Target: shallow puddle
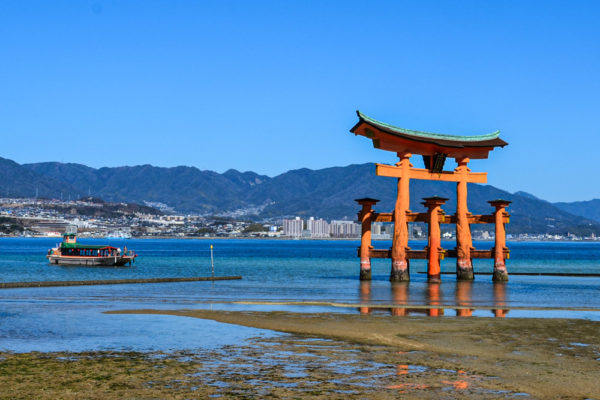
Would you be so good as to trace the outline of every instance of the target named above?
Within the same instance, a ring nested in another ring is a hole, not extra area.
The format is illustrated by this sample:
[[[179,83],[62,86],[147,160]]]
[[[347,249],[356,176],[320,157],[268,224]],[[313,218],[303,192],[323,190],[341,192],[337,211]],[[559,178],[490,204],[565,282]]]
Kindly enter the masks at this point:
[[[192,377],[217,389],[216,395],[231,396],[239,395],[284,397],[293,396],[305,397],[313,395],[332,396],[346,395],[352,397],[383,395],[411,395],[428,398],[508,398],[519,397],[523,393],[498,389],[498,378],[480,376],[461,369],[433,368],[409,362],[411,357],[423,356],[422,352],[398,352],[384,346],[362,346],[358,349],[350,344],[333,340],[315,340],[292,335],[276,338],[254,338],[239,347],[230,346],[203,354],[198,360],[202,365]]]

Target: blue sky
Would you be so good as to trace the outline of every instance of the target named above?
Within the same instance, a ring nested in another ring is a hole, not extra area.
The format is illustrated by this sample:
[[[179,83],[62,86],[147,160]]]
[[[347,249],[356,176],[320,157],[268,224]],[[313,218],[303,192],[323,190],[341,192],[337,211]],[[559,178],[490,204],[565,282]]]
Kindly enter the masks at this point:
[[[367,162],[395,162],[392,154],[371,148],[370,142],[347,132],[356,123],[356,109],[385,122],[412,129],[455,134],[480,134],[500,129],[509,146],[492,152],[489,160],[472,162],[473,171],[489,171],[488,183],[510,191],[523,190],[554,202],[600,198],[598,157],[600,137],[600,2],[568,1],[472,1],[175,1],[35,1],[19,0],[0,3],[0,133],[2,140],[0,156],[22,163],[44,161],[76,162],[95,167],[146,164],[161,166],[189,165],[222,172],[228,169],[251,170],[272,176],[297,167],[319,168]]]

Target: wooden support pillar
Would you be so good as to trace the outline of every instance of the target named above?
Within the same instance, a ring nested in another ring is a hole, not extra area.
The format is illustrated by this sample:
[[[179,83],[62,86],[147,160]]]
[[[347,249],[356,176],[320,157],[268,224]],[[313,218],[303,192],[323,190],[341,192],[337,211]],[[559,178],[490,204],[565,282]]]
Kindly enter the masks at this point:
[[[395,282],[406,281],[410,280],[409,271],[409,261],[407,256],[408,246],[408,231],[407,218],[406,214],[409,209],[409,195],[410,171],[412,166],[410,162],[411,153],[397,153],[400,160],[396,165],[401,169],[401,175],[398,179],[397,188],[397,198],[394,211],[394,232],[392,248],[392,264],[390,277],[390,281]]]
[[[360,258],[360,280],[371,280],[371,272],[370,249],[372,248],[371,243],[371,226],[373,219],[374,210],[372,208],[379,200],[368,198],[363,198],[354,200],[363,207],[358,214],[358,218],[361,222],[361,235]]]
[[[429,282],[440,282],[440,258],[443,257],[443,250],[441,246],[440,216],[443,216],[443,212],[440,207],[449,199],[435,196],[434,197],[424,198],[423,205],[428,208],[427,216],[428,222],[428,245],[427,249],[428,261],[428,266],[427,273]]]
[[[501,199],[487,202],[495,208],[495,236],[494,259],[493,281],[508,281],[508,275],[505,263],[504,251],[506,250],[506,233],[504,223],[505,208],[512,202],[508,201]]]
[[[471,256],[472,240],[468,216],[469,216],[467,205],[467,187],[468,177],[470,170],[467,166],[470,158],[465,157],[461,158],[456,158],[457,166],[455,173],[460,176],[457,185],[456,231],[457,269],[457,280],[473,280],[474,276]]]

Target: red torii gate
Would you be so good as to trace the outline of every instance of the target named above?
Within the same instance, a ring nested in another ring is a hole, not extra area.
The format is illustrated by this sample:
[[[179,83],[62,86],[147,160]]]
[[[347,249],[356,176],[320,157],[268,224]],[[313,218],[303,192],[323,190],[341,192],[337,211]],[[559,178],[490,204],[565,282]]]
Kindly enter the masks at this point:
[[[499,137],[499,131],[486,135],[468,136],[445,135],[404,129],[377,121],[357,111],[359,121],[350,131],[356,135],[364,136],[372,140],[374,147],[397,153],[400,161],[394,166],[376,163],[376,175],[397,178],[397,199],[393,213],[375,213],[372,208],[379,200],[368,198],[355,200],[363,206],[359,214],[362,225],[361,246],[359,250],[361,266],[360,280],[371,280],[370,258],[392,258],[391,281],[409,281],[409,259],[428,259],[428,280],[440,281],[440,258],[456,256],[457,280],[473,280],[472,258],[495,258],[493,280],[502,281],[509,280],[504,261],[510,254],[505,245],[504,223],[509,223],[509,216],[504,209],[511,203],[502,199],[488,202],[496,209],[493,215],[472,215],[467,208],[467,183],[487,183],[487,173],[471,172],[467,165],[470,159],[486,159],[494,147],[503,147],[508,144]],[[457,182],[457,208],[454,216],[446,216],[440,207],[447,199],[436,197],[425,198],[424,204],[428,209],[428,213],[412,213],[409,209],[409,179]],[[496,240],[494,249],[490,251],[473,249],[470,228],[471,223],[495,223]],[[378,250],[371,247],[371,222],[394,222],[393,244],[391,250]],[[408,246],[408,222],[427,222],[429,226],[429,243],[426,249],[421,251],[411,250]],[[440,223],[456,223],[456,250],[443,250],[440,244]],[[426,169],[414,168],[410,161],[412,154],[422,154]],[[443,171],[445,160],[449,157],[455,159],[458,166],[452,171]]]

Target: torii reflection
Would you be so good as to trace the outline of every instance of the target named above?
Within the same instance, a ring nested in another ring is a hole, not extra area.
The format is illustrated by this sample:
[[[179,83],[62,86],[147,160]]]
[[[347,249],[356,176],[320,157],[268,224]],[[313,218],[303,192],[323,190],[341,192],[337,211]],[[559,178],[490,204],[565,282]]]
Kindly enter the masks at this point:
[[[456,303],[458,306],[465,307],[472,306],[472,289],[473,281],[467,281],[458,280],[456,283]],[[463,317],[468,317],[472,316],[473,309],[469,308],[460,308],[455,310],[456,312],[456,316]]]
[[[494,302],[496,307],[501,307],[506,306],[506,287],[507,283],[505,282],[499,281],[494,283],[493,293],[494,295]],[[508,314],[509,310],[504,308],[497,308],[492,310],[495,317],[504,318]]]
[[[370,280],[368,281],[360,281],[359,291],[360,293],[360,299],[361,303],[367,303],[367,304],[371,303],[371,282]],[[369,314],[372,310],[368,307],[360,307],[359,310],[361,314]]]
[[[393,304],[398,305],[406,306],[408,303],[409,294],[408,291],[409,282],[396,282],[391,284],[392,296]],[[407,315],[407,308],[401,307],[402,308],[395,307],[390,309],[392,316],[403,316]]]
[[[427,289],[426,293],[427,297],[427,304],[430,306],[427,310],[427,315],[430,316],[435,317],[444,315],[444,308],[437,308],[433,306],[439,306],[441,303],[441,284],[438,282],[432,282],[427,285]]]
[[[410,307],[411,301],[410,282],[397,282],[390,285],[393,308],[387,308],[392,316],[405,316],[423,314],[434,317],[443,316],[446,308],[455,309],[456,317],[471,317],[476,309],[473,305],[473,281],[457,281],[455,285],[455,305],[443,306],[442,283],[427,283],[424,291],[419,291],[417,303],[423,302],[426,307]],[[506,282],[496,282],[493,286],[493,300],[494,308],[490,310],[495,317],[505,318],[509,311],[506,307]],[[361,314],[369,314],[376,310],[385,310],[385,308],[372,306],[372,288],[371,281],[360,281],[359,294],[361,305],[358,309]],[[446,290],[450,287],[445,285]]]

